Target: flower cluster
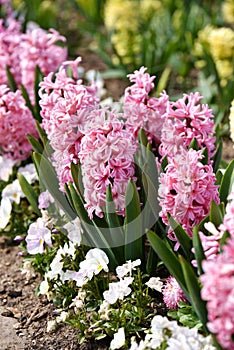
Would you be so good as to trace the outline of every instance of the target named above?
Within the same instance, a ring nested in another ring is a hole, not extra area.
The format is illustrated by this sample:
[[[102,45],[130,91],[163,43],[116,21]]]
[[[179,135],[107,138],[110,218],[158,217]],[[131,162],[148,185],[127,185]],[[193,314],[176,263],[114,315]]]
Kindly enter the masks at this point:
[[[189,329],[188,327],[184,327],[178,326],[177,321],[170,321],[165,317],[159,315],[155,315],[151,322],[151,326],[150,333],[146,335],[145,339],[140,341],[139,345],[134,338],[132,339],[131,346],[130,350],[158,349],[165,349],[169,350],[173,350],[181,348],[182,343],[184,349],[202,350],[215,350],[215,348],[212,344],[212,340],[210,336],[205,337],[198,333],[198,330],[195,328]]]
[[[28,28],[25,34],[21,29],[21,24],[10,16],[6,20],[7,23],[5,27],[3,20],[0,20],[0,53],[1,57],[0,64],[0,84],[7,84],[8,80],[6,70],[8,66],[18,87],[22,84],[24,85],[30,97],[32,103],[34,103],[35,96],[34,95],[35,67],[39,67],[43,75],[47,75],[51,71],[56,70],[61,63],[67,58],[67,49],[55,44],[58,42],[64,42],[66,41],[65,37],[61,36],[56,30],[52,29],[48,32],[38,27]]]
[[[26,105],[20,91],[13,92],[5,85],[0,85],[0,146],[0,154],[4,155],[15,160],[24,160],[28,158],[30,154],[31,150],[31,146],[27,139],[27,134],[31,134],[32,136],[37,137],[36,126],[35,121],[30,111]]]
[[[207,149],[208,153],[208,162],[213,157],[215,150],[214,121],[214,117],[211,110],[207,105],[199,104],[202,97],[199,92],[194,93],[190,93],[190,95],[184,94],[183,98],[179,99],[175,102],[171,102],[167,104],[167,109],[164,118],[165,119],[162,128],[161,143],[159,149],[161,156],[166,156],[172,158],[176,155],[181,147],[188,148],[193,140],[195,139],[199,149]]]
[[[162,289],[163,299],[168,309],[177,309],[178,307],[178,303],[181,302],[188,302],[187,298],[182,290],[179,285],[177,281],[173,276],[169,276],[166,280],[166,282]]]
[[[197,151],[193,149],[186,150],[182,146],[179,151],[168,163],[165,173],[160,173],[159,197],[159,201],[162,209],[161,214],[163,221],[168,224],[167,212],[180,224],[191,237],[194,226],[200,223],[203,218],[209,213],[211,201],[213,200],[217,203],[219,202],[218,187],[215,183],[216,179],[211,165],[204,165],[201,161],[203,157],[201,151]],[[177,239],[173,236],[172,228],[169,228],[168,235],[173,241]]]

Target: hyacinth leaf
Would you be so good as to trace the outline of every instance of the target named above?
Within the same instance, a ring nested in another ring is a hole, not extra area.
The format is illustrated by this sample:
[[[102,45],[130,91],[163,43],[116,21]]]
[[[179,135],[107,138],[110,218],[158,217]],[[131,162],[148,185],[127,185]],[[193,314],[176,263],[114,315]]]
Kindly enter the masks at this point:
[[[71,163],[71,172],[73,180],[75,184],[76,188],[79,193],[79,194],[83,199],[84,189],[82,180],[81,167],[80,163],[77,164]]]
[[[215,174],[218,171],[220,163],[222,157],[223,143],[221,139],[220,141],[217,148],[216,152],[212,159],[213,159],[213,170]]]
[[[209,164],[208,163],[208,152],[207,148],[204,148],[202,151],[203,158],[201,159],[201,163],[205,165]]]
[[[167,214],[168,220],[170,225],[174,232],[177,238],[183,253],[184,257],[190,260],[191,259],[191,255],[192,241],[191,239],[186,232],[178,222],[168,213]]]
[[[33,155],[34,160],[36,164],[36,169],[37,167],[39,177],[42,182],[44,186],[50,193],[55,200],[63,210],[68,216],[68,218],[72,218],[73,219],[75,218],[75,214],[70,205],[67,199],[64,194],[63,195],[59,188],[59,183],[54,169],[50,162],[42,155],[40,153],[34,152]]]
[[[202,261],[206,259],[203,248],[200,238],[199,233],[198,226],[195,226],[193,229],[193,235],[192,239],[193,243],[194,253],[197,263],[197,267],[198,269],[199,275],[203,274],[202,263]]]
[[[50,145],[46,134],[44,130],[41,126],[38,120],[36,122],[36,126],[38,134],[42,142],[44,149],[45,155],[49,158],[54,151]]]
[[[41,108],[40,107],[39,100],[40,102],[39,90],[40,88],[39,84],[43,79],[43,75],[39,67],[37,66],[36,65],[35,72],[34,88],[35,100],[35,110],[37,115],[36,119],[39,121],[41,121],[40,112]]]
[[[141,128],[138,135],[139,141],[141,146],[141,150],[143,158],[145,158],[145,152],[148,142],[147,136],[144,129]]]
[[[136,185],[133,180],[130,180],[127,187],[126,192],[125,202],[126,214],[124,225],[125,237],[125,257],[126,261],[129,260],[134,260],[140,258],[142,259],[143,255],[143,235],[142,220],[140,204],[139,195],[137,190]]]
[[[234,183],[234,160],[232,160],[229,164],[225,171],[225,172],[222,178],[220,187],[219,191],[220,195],[220,202],[224,202],[225,206],[227,203],[227,198],[230,192],[231,192],[233,181]]]
[[[179,260],[172,250],[168,248],[168,247],[164,241],[155,233],[153,231],[149,230],[147,234],[148,239],[152,247],[159,257],[161,259],[172,276],[174,276],[187,297],[188,297],[189,300],[189,294],[187,289],[180,262]]]
[[[27,138],[32,147],[34,151],[41,154],[43,153],[44,149],[40,142],[31,135],[29,134],[28,133]]]
[[[33,106],[34,105],[32,105],[27,91],[23,84],[20,84],[20,87],[22,95],[25,101],[26,105],[30,110],[35,120],[36,119],[37,121],[38,117],[37,112],[36,114]]]
[[[8,66],[7,65],[6,70],[8,82],[8,86],[10,87],[11,91],[15,92],[17,89],[17,85],[13,75],[10,70],[10,67]]]
[[[223,174],[221,170],[218,170],[216,173],[216,180],[215,184],[218,185],[220,185],[223,177]]]
[[[39,208],[38,207],[38,197],[35,192],[32,186],[31,185],[23,175],[24,174],[18,173],[17,176],[22,190],[26,197],[28,201],[32,207],[35,213],[39,216],[41,216],[41,212]]]
[[[166,168],[168,164],[168,160],[166,156],[164,157],[163,158],[161,162],[161,165],[160,172],[165,172]]]
[[[142,211],[143,217],[143,227],[148,230],[149,229],[154,225],[158,218],[160,209],[159,207],[158,200],[157,201],[158,194],[157,190],[149,177],[144,173],[142,173],[142,180],[145,196],[145,198],[144,203],[145,203],[144,207]]]
[[[159,258],[158,256],[152,247],[151,245],[149,251],[147,258],[146,269],[147,274],[149,274],[151,276],[156,276],[156,274],[157,266],[159,262]]]
[[[225,212],[224,204],[222,201],[222,203],[218,205],[215,201],[212,200],[210,209],[210,213],[209,217],[211,222],[217,227],[219,227],[220,224],[223,223],[224,214]]]
[[[96,247],[99,247],[104,250],[107,254],[110,260],[110,265],[112,268],[118,266],[118,261],[116,257],[111,248],[110,242],[108,240],[108,236],[106,240],[105,233],[109,236],[109,231],[104,227],[104,232],[102,231],[103,227],[99,226],[95,221],[90,219],[82,201],[73,184],[69,182],[69,188],[70,194],[69,196],[72,200],[74,208],[78,216],[85,231],[85,239],[84,244]],[[104,220],[101,221],[104,223]]]
[[[179,260],[180,260],[186,284],[189,294],[189,299],[196,313],[203,324],[206,331],[207,316],[206,303],[203,299],[201,299],[200,291],[201,293],[201,287],[199,281],[199,280],[192,267],[190,263],[185,260],[182,256],[179,256]]]
[[[199,146],[196,138],[193,138],[189,146],[189,149],[193,149],[197,151],[199,150]]]

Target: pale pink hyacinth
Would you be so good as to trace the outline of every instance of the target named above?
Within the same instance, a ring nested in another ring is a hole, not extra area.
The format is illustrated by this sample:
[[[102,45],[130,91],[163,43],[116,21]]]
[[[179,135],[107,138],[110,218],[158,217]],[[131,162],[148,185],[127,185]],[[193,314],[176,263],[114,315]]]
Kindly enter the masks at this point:
[[[220,253],[215,260],[204,260],[202,266],[205,273],[200,278],[203,286],[201,292],[201,298],[207,301],[208,321],[207,326],[211,333],[216,334],[218,341],[224,349],[234,350],[234,341],[233,337],[234,329],[234,236],[231,236],[223,247],[223,252]]]
[[[159,179],[159,202],[162,209],[160,215],[164,223],[168,225],[167,212],[182,226],[189,236],[192,236],[192,231],[194,226],[200,223],[203,218],[209,213],[211,201],[214,200],[217,204],[219,203],[218,186],[215,184],[216,178],[211,165],[203,165],[201,161],[203,157],[201,151],[197,151],[192,149],[186,150],[182,147],[181,147],[178,153],[169,162],[166,168],[165,173],[161,173]],[[168,234],[169,239],[176,241],[173,230],[169,227]],[[178,242],[175,248],[176,250],[178,247]]]
[[[223,233],[226,231],[228,231],[231,236],[234,237],[234,190],[231,190],[233,191],[229,194],[228,199],[229,201],[226,206],[226,212],[224,217],[223,224],[220,225],[219,230]]]
[[[54,75],[52,71],[40,84],[39,94],[41,98],[40,102],[41,110],[41,115],[43,119],[42,125],[46,132],[51,145],[55,152],[52,157],[53,161],[60,183],[60,189],[64,191],[64,184],[72,180],[70,169],[70,162],[78,163],[79,159],[78,154],[80,146],[80,142],[84,132],[86,123],[90,123],[90,114],[98,105],[99,99],[96,95],[96,88],[94,84],[87,86],[83,85],[82,80],[77,78],[77,68],[82,58],[78,57],[75,61],[67,61],[62,64],[59,70],[55,75],[55,79],[52,79]],[[71,66],[72,70],[75,75],[75,79],[68,76],[67,70],[67,66]]]
[[[31,146],[27,139],[27,134],[31,134],[32,136],[37,137],[36,124],[31,112],[27,107],[23,98],[20,91],[18,90],[15,92],[10,91],[6,85],[0,85],[0,154],[12,159],[17,160],[24,160],[28,158],[31,152]]]
[[[168,309],[177,309],[179,305],[177,304],[180,302],[188,302],[188,300],[179,285],[177,281],[173,276],[169,276],[166,280],[166,282],[164,286],[162,288],[163,300],[166,305]]]
[[[103,216],[102,209],[106,201],[106,189],[109,184],[111,187],[112,193],[117,212],[124,214],[125,204],[125,194],[127,185],[130,179],[134,179],[134,155],[137,146],[134,142],[132,135],[129,131],[124,129],[124,123],[115,118],[114,114],[105,110],[107,119],[104,123],[91,130],[84,135],[81,141],[79,156],[82,167],[82,176],[84,187],[84,195],[89,216],[92,218],[94,213],[101,217]]]
[[[188,148],[192,140],[195,138],[198,144],[199,149],[207,148],[208,154],[208,163],[215,153],[215,143],[214,118],[212,109],[209,109],[208,105],[201,104],[200,101],[203,98],[198,91],[195,93],[190,93],[190,95],[184,94],[183,97],[175,102],[169,102],[167,105],[167,110],[164,116],[164,123],[162,127],[162,142],[160,145],[159,149],[161,156],[174,157],[177,153],[180,147]]]
[[[149,96],[150,91],[154,88],[154,82],[155,76],[151,76],[144,72],[148,69],[142,66],[137,72],[137,70],[132,74],[127,75],[133,84],[125,89],[124,102],[124,116],[126,119],[126,127],[137,137],[138,132],[140,128],[144,128],[148,135],[149,139],[154,139],[155,143],[159,143],[161,139],[161,131],[163,123],[163,116],[166,111],[167,104],[169,100],[169,98],[166,92],[161,93],[159,98]]]

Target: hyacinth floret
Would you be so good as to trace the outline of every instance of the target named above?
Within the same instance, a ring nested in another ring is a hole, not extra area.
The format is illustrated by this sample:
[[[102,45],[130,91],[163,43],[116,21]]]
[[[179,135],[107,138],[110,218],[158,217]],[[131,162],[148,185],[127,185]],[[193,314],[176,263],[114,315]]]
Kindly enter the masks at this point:
[[[214,120],[214,117],[211,109],[209,109],[208,105],[201,104],[200,101],[203,98],[198,91],[195,93],[190,93],[190,95],[184,94],[183,97],[175,102],[169,102],[167,105],[167,109],[164,118],[161,137],[162,141],[159,148],[161,156],[174,157],[177,153],[180,147],[188,148],[190,145],[192,140],[196,139],[199,149],[203,149],[206,148],[208,152],[208,161],[212,158],[215,152]]]
[[[1,143],[0,154],[12,159],[17,160],[24,160],[28,158],[31,152],[31,146],[27,139],[27,134],[31,134],[32,136],[37,137],[36,124],[31,112],[26,105],[20,91],[13,92],[5,85],[0,85],[0,137]]]
[[[219,204],[218,187],[215,183],[216,178],[211,165],[204,165],[201,161],[203,157],[201,149],[199,152],[193,149],[186,150],[182,146],[176,155],[169,162],[164,173],[160,173],[159,184],[159,202],[162,209],[160,215],[164,223],[168,225],[167,212],[182,226],[189,236],[192,236],[192,231],[194,226],[200,223],[203,218],[209,213],[211,201],[213,200]],[[168,236],[170,239],[175,240],[174,233],[170,227],[168,231]]]

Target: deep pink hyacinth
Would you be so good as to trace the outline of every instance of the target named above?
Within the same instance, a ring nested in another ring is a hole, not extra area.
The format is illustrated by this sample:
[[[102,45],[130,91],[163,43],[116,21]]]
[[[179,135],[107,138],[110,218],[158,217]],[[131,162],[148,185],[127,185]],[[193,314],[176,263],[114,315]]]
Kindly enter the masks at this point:
[[[106,201],[106,190],[107,184],[111,186],[114,201],[117,211],[123,214],[125,207],[125,195],[126,189],[129,179],[134,178],[134,170],[133,157],[136,150],[132,135],[129,131],[124,130],[124,124],[116,118],[113,113],[105,110],[106,118],[102,125],[97,126],[83,136],[81,142],[79,155],[82,167],[82,176],[84,187],[84,195],[89,215],[91,219],[94,213],[101,217],[103,216],[102,209]]]
[[[209,162],[215,152],[215,148],[214,117],[211,109],[209,109],[208,105],[201,104],[200,101],[203,98],[199,92],[194,93],[190,93],[190,95],[184,94],[183,98],[180,99],[175,102],[169,102],[167,105],[167,110],[164,116],[164,123],[162,129],[162,142],[159,149],[161,156],[173,157],[181,146],[188,148],[192,140],[195,138],[198,144],[199,149],[207,148],[208,154],[208,160]]]
[[[166,282],[162,289],[163,299],[163,300],[166,305],[168,309],[177,309],[178,307],[178,303],[181,302],[188,302],[188,300],[179,285],[177,281],[173,276],[169,276],[166,280]]]
[[[161,130],[163,123],[163,116],[166,111],[167,104],[169,99],[168,95],[164,91],[159,98],[149,96],[150,91],[154,88],[154,82],[155,76],[151,76],[145,72],[147,68],[141,67],[139,71],[135,71],[134,74],[127,75],[133,84],[125,89],[124,102],[124,116],[126,119],[126,127],[137,137],[138,132],[140,128],[144,128],[147,133],[148,133],[149,139],[153,139],[159,144],[161,137]]]
[[[30,134],[37,138],[37,134],[35,121],[30,111],[25,104],[25,101],[21,94],[22,93],[18,90],[15,92],[10,91],[6,85],[0,85],[0,154],[16,160],[23,160],[27,159],[30,154],[31,150],[31,146],[27,139],[27,134]]]
[[[96,95],[96,89],[95,85],[87,86],[83,85],[82,80],[78,79],[77,73],[77,69],[81,59],[79,56],[75,61],[69,62],[64,62],[56,74],[54,80],[52,71],[40,84],[40,89],[39,93],[41,98],[40,102],[41,110],[41,115],[43,119],[42,124],[46,132],[51,145],[54,150],[53,160],[60,183],[61,190],[63,190],[65,183],[72,180],[70,169],[70,162],[78,163],[78,155],[80,142],[82,137],[86,130],[86,124],[94,125],[91,115],[92,110],[98,107],[99,98]],[[67,66],[71,66],[73,71],[74,78],[68,76],[67,71]]]
[[[203,286],[201,292],[201,298],[207,301],[208,319],[207,328],[216,335],[219,342],[224,349],[234,350],[234,341],[233,337],[234,331],[234,236],[232,236],[227,240],[227,244],[223,248],[223,252],[219,254],[215,260],[209,260],[203,261],[202,268],[203,266],[204,273],[200,278]]]
[[[203,165],[201,161],[203,157],[200,151],[196,151],[192,149],[186,150],[182,147],[181,147],[178,154],[175,155],[174,158],[170,159],[165,172],[160,174],[159,183],[159,202],[162,209],[160,214],[164,223],[168,225],[167,212],[184,228],[187,233],[191,236],[193,227],[201,222],[202,219],[209,213],[211,201],[213,200],[219,204],[218,187],[215,183],[216,178],[211,165]],[[170,239],[175,240],[172,229],[169,228],[168,235]]]

